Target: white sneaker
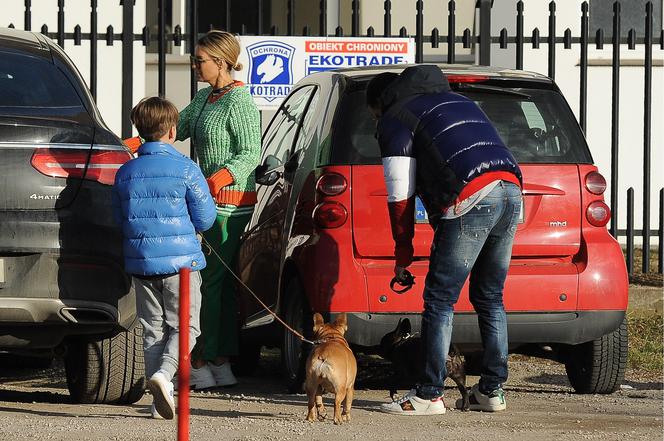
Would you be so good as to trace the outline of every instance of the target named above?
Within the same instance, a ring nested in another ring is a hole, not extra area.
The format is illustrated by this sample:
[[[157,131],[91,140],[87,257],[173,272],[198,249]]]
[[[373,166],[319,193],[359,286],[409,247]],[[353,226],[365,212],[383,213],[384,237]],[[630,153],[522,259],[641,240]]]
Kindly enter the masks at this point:
[[[415,416],[426,415],[438,415],[445,414],[446,410],[442,396],[431,400],[422,399],[416,396],[416,390],[413,389],[402,398],[389,404],[381,404],[381,411],[387,413],[401,415],[411,415]]]
[[[156,407],[154,401],[153,402],[150,409],[151,414],[153,419],[163,420],[164,418],[157,412]]]
[[[470,389],[469,396],[470,410],[490,412],[502,411],[506,409],[506,403],[503,390],[499,388],[486,395],[480,392],[478,383]]]
[[[162,372],[158,371],[148,380],[148,387],[153,397],[154,402],[153,403],[157,413],[165,419],[173,419],[175,412],[175,406],[173,394],[174,389],[172,383],[166,379],[166,377]]]
[[[199,390],[211,388],[216,386],[215,379],[207,363],[205,365],[200,368],[194,368],[193,365],[190,369],[190,380],[189,378],[190,389],[195,390]]]
[[[216,386],[233,386],[237,384],[237,380],[233,373],[229,362],[226,362],[221,365],[215,365],[212,363],[207,363],[214,378]]]

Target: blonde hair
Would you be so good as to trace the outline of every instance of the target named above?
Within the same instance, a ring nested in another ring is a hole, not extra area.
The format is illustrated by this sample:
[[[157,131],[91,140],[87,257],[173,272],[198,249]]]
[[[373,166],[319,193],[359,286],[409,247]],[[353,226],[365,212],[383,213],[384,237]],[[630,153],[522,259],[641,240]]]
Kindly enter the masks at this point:
[[[243,68],[242,64],[238,62],[240,51],[240,47],[239,42],[235,35],[228,32],[217,30],[211,30],[198,40],[198,46],[205,50],[212,57],[224,61],[228,67],[228,71],[232,70],[239,71]]]
[[[147,141],[156,141],[166,134],[170,128],[177,125],[179,118],[179,113],[176,107],[169,101],[159,97],[145,97],[131,110],[130,119],[136,128],[140,136]]]

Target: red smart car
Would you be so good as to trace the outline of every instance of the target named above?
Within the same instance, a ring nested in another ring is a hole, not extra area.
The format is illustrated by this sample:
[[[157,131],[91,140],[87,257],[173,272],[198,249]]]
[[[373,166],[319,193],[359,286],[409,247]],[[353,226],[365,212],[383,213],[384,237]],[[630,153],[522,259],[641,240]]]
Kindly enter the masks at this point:
[[[422,292],[433,232],[423,211],[418,209],[414,244],[416,260],[410,268],[417,282],[409,292],[399,295],[390,289],[394,263],[383,173],[377,142],[374,138],[375,124],[365,106],[365,88],[371,77],[386,70],[401,71],[402,65],[341,70],[314,74],[298,83],[275,115],[264,135],[262,164],[257,171],[259,202],[241,244],[237,264],[242,280],[288,322],[306,333],[311,327],[312,310],[332,316],[340,312],[349,313],[348,340],[358,350],[374,348],[385,334],[394,330],[399,319],[407,316],[418,332],[423,305]],[[574,390],[584,393],[609,393],[616,390],[623,378],[627,354],[627,334],[625,321],[628,287],[627,273],[619,244],[606,231],[611,212],[603,199],[606,183],[593,161],[583,134],[560,90],[551,79],[535,73],[474,66],[441,65],[453,89],[479,103],[519,162],[524,178],[522,219],[517,231],[504,297],[508,318],[510,351],[563,361]],[[292,383],[297,381],[302,361],[303,344],[279,324],[249,296],[243,294],[244,338],[242,362],[256,361],[261,345],[280,346],[284,371]],[[456,308],[453,341],[470,359],[482,347],[476,318],[465,287]]]

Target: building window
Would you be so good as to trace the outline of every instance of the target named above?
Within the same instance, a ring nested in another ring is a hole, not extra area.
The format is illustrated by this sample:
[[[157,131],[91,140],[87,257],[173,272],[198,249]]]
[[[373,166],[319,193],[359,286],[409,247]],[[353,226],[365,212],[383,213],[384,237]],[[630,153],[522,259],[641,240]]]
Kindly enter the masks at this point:
[[[590,36],[594,37],[598,29],[603,29],[605,42],[610,42],[613,34],[613,6],[614,0],[591,0],[589,5],[590,27]],[[645,37],[645,24],[646,4],[648,0],[631,0],[628,2],[622,1],[620,14],[621,26],[621,36],[626,36],[628,31],[632,28],[636,31],[637,37]],[[662,27],[662,0],[653,0],[653,39],[658,36]]]

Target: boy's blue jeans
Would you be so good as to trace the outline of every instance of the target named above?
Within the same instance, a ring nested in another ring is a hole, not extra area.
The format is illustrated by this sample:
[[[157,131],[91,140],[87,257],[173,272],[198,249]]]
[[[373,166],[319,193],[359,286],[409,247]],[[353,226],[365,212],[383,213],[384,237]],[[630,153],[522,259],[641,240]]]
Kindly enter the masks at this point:
[[[521,192],[519,186],[502,181],[469,212],[456,219],[441,219],[436,226],[424,291],[424,311],[422,315],[422,334],[425,360],[424,377],[417,389],[417,396],[427,400],[443,395],[443,384],[447,374],[445,365],[452,335],[454,307],[464,284],[470,273],[469,293],[471,302],[477,314],[484,351],[479,389],[486,394],[502,386],[508,375],[507,359],[508,349],[507,323],[503,302],[503,288],[511,257],[512,245],[520,214]]]

